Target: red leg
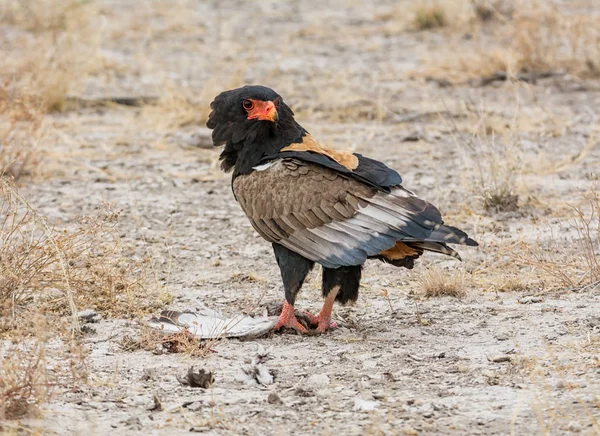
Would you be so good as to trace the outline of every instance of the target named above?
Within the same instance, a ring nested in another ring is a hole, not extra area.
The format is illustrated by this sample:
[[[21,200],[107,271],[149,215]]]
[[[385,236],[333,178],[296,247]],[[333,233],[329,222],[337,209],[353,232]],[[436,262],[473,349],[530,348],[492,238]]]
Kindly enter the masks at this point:
[[[332,310],[335,298],[339,290],[339,286],[335,286],[335,287],[331,289],[325,300],[321,310],[317,316],[315,316],[307,312],[304,312],[304,315],[309,319],[310,323],[316,326],[316,332],[322,333],[329,329],[333,329],[338,327],[337,323],[331,321]]]
[[[283,306],[282,312],[278,319],[277,323],[274,327],[274,331],[277,331],[283,327],[291,328],[295,330],[300,333],[308,333],[307,329],[299,323],[295,316],[294,311],[294,307],[286,301]]]

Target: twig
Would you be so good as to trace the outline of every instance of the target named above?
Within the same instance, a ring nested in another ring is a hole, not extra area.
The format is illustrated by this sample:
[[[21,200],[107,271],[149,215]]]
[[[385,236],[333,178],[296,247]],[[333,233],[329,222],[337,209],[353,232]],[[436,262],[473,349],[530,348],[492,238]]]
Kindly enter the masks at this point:
[[[299,385],[305,378],[303,375],[293,386],[285,390],[284,392],[287,392],[295,390]]]

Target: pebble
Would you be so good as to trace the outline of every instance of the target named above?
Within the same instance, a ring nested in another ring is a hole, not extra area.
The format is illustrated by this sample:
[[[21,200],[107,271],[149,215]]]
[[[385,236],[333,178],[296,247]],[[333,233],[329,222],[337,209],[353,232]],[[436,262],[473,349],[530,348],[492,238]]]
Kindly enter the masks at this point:
[[[318,388],[326,386],[330,384],[330,378],[325,374],[314,374],[310,376],[309,376],[307,380],[306,381],[306,385],[311,387]]]
[[[270,404],[283,404],[283,402],[276,392],[272,392],[268,394],[267,402]]]
[[[430,403],[426,403],[420,408],[420,412],[423,417],[425,418],[429,418],[433,417],[434,413],[434,408],[432,404]]]
[[[130,416],[130,417],[123,421],[123,422],[126,426],[136,428],[134,429],[140,430],[143,426],[138,416]]]
[[[380,403],[378,401],[364,400],[359,398],[355,398],[353,410],[358,411],[370,411],[374,410],[378,407]]]
[[[572,432],[581,432],[583,429],[582,425],[580,423],[573,421],[572,421],[568,423],[567,429]]]
[[[511,361],[511,357],[507,355],[500,355],[496,356],[493,356],[487,359],[490,360],[492,362],[496,363],[509,362]]]
[[[375,369],[378,364],[379,363],[375,360],[365,360],[362,365],[363,369]]]
[[[540,303],[544,300],[540,297],[532,296],[525,296],[520,299],[517,301],[521,304],[527,304]]]
[[[509,337],[508,333],[504,332],[501,332],[495,335],[495,339],[499,341],[505,341],[509,339]]]
[[[94,323],[98,322],[103,318],[97,312],[91,309],[86,309],[78,312],[78,317],[81,321],[85,322]]]

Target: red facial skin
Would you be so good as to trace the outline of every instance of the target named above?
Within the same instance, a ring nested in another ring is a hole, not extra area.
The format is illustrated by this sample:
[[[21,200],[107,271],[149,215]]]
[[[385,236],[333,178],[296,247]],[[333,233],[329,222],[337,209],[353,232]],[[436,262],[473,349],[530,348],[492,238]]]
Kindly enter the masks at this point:
[[[271,101],[265,101],[249,99],[245,100],[243,105],[248,115],[247,119],[251,119],[264,120],[273,122],[277,121],[278,117],[277,110],[275,103]]]

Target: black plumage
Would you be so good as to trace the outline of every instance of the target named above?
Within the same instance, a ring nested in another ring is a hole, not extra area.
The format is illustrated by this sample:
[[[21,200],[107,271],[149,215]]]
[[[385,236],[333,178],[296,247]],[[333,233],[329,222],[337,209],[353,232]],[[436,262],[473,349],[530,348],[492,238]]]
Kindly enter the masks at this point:
[[[448,244],[478,245],[464,231],[444,224],[439,209],[403,187],[400,175],[383,163],[356,153],[324,148],[295,120],[293,112],[273,90],[260,86],[247,86],[221,93],[211,104],[212,111],[206,125],[213,130],[213,144],[224,147],[220,157],[224,171],[233,170],[232,187],[236,198],[258,233],[272,243],[284,285],[286,304],[276,328],[285,326],[305,331],[294,316],[293,304],[305,278],[315,262],[323,266],[323,293],[326,298],[320,316],[310,318],[321,332],[330,327],[331,307],[334,300],[344,303],[357,300],[362,264],[368,259],[378,259],[393,265],[411,268],[425,250],[460,257]]]

